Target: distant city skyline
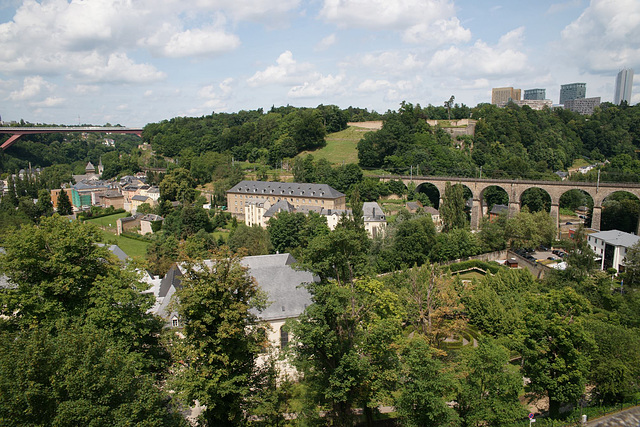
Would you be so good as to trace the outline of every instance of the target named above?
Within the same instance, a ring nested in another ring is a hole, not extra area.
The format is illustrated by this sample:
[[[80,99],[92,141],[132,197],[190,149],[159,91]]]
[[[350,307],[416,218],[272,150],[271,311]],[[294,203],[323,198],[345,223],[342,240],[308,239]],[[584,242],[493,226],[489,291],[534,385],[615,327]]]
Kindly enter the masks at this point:
[[[616,83],[613,103],[617,104],[621,104],[622,101],[630,102],[631,98],[633,81],[634,73],[633,69],[622,69],[618,74],[616,78]]]
[[[307,106],[335,104],[343,108],[353,106],[381,111],[398,108],[400,102],[441,105],[454,94],[456,102],[471,106],[491,101],[492,87],[546,88],[546,98],[558,101],[561,83],[585,82],[591,96],[600,96],[603,102],[613,102],[615,76],[621,68],[640,69],[640,2],[636,0],[541,0],[533,2],[494,1],[489,4],[472,0],[253,0],[181,2],[166,0],[95,0],[5,0],[0,3],[0,114],[5,121],[21,120],[37,123],[102,125],[108,123],[135,127],[179,116],[195,116],[284,105]],[[640,89],[632,90],[631,105],[640,102]]]

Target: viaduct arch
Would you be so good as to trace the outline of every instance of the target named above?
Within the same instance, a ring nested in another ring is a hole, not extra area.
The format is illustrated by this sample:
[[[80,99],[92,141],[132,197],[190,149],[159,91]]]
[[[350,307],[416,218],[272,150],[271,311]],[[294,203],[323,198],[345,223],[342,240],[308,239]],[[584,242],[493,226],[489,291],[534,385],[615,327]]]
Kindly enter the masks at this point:
[[[377,176],[381,181],[400,180],[406,185],[412,183],[418,186],[424,183],[428,183],[434,185],[440,193],[441,201],[447,181],[453,184],[461,184],[469,188],[472,193],[473,203],[471,213],[471,228],[475,230],[479,228],[482,215],[482,194],[485,189],[491,186],[496,186],[505,190],[509,198],[509,216],[513,216],[520,211],[521,203],[521,197],[525,190],[535,187],[539,188],[547,192],[551,198],[550,214],[558,227],[559,223],[559,205],[560,197],[569,190],[578,189],[584,191],[592,197],[594,204],[592,215],[592,228],[600,230],[601,221],[602,203],[606,197],[618,191],[627,191],[640,199],[640,183],[604,183],[565,181],[544,181],[470,178],[454,177],[406,176]],[[636,233],[640,235],[640,225]]]

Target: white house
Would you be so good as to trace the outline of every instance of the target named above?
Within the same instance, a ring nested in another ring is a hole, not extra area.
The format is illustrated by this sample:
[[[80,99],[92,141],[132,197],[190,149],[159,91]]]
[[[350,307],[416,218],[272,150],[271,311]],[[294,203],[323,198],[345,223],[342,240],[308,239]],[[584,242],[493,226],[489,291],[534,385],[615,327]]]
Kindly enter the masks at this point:
[[[386,221],[386,217],[382,209],[377,202],[364,202],[362,207],[364,224],[365,228],[370,236],[371,237],[382,236],[387,223]]]
[[[624,272],[624,260],[628,249],[640,240],[639,236],[617,230],[610,230],[608,231],[602,231],[590,234],[587,238],[588,245],[593,250],[596,255],[596,259],[600,260],[600,269],[605,270],[613,267],[619,272]]]

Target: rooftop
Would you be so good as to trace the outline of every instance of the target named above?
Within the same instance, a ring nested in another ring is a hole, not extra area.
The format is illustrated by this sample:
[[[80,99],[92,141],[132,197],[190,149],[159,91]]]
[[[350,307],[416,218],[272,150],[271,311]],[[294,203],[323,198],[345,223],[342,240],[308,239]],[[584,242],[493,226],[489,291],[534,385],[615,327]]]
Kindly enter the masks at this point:
[[[601,239],[608,244],[616,246],[630,247],[637,243],[640,239],[640,236],[624,232],[617,230],[609,230],[607,231],[602,231],[590,234],[589,237]]]
[[[344,197],[345,195],[326,184],[294,183],[268,182],[262,181],[242,181],[226,192],[230,193],[234,193],[270,196],[289,196],[334,199],[340,197]]]

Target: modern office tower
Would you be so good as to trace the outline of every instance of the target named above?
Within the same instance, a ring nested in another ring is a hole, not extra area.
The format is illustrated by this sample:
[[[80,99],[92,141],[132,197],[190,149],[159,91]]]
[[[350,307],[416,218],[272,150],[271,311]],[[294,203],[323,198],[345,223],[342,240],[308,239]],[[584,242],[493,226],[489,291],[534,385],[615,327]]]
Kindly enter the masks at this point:
[[[530,89],[524,91],[524,100],[542,100],[546,99],[546,89]]]
[[[560,96],[559,104],[564,104],[566,100],[571,100],[585,98],[586,94],[586,83],[574,83],[570,84],[561,85]]]
[[[616,80],[615,92],[614,97],[614,104],[618,105],[625,101],[630,104],[633,79],[634,74],[633,69],[622,69],[618,74]]]
[[[505,87],[501,88],[492,88],[492,104],[497,105],[505,104],[512,100],[521,100],[521,89],[515,89],[512,87]]]
[[[594,109],[600,105],[601,101],[601,97],[595,97],[591,98],[577,98],[579,99],[566,100],[564,104],[564,108],[577,113],[584,115],[589,115],[593,114]]]

